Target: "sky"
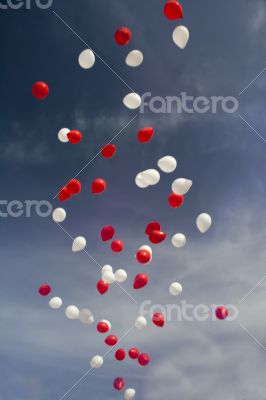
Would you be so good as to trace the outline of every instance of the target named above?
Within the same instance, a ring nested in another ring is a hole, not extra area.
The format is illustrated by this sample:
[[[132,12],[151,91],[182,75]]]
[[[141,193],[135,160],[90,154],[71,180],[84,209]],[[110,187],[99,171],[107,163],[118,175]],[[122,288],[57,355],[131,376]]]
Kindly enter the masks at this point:
[[[118,399],[124,396],[112,388],[114,377],[124,376],[127,387],[136,388],[136,400],[181,399],[196,400],[265,400],[266,385],[264,373],[266,344],[265,329],[265,188],[265,97],[266,5],[265,0],[233,0],[229,3],[207,0],[201,2],[183,1],[184,21],[168,21],[163,14],[164,0],[93,0],[70,2],[55,0],[49,9],[41,10],[32,0],[30,9],[0,9],[1,55],[1,85],[0,154],[1,200],[47,200],[55,208],[61,205],[56,197],[58,190],[77,174],[82,184],[82,193],[63,205],[68,215],[60,230],[50,217],[42,218],[32,212],[30,217],[1,217],[0,228],[2,265],[0,279],[1,400]],[[182,91],[192,96],[236,96],[240,108],[231,115],[220,110],[215,114],[156,114],[145,108],[144,114],[125,108],[121,100],[131,90],[141,94],[151,92],[153,96],[178,96]],[[232,304],[240,307],[237,321],[168,321],[162,330],[149,323],[144,332],[132,328],[144,300],[162,306],[169,304]],[[126,349],[135,346],[151,355],[151,364],[144,369],[128,358],[122,363],[115,362],[113,351],[108,354],[101,369],[89,372],[77,385],[78,380],[90,369],[90,358],[107,351],[103,336],[97,333],[96,324],[89,326],[66,319],[64,309],[71,304],[92,310],[95,320],[108,319],[112,324],[112,332],[122,338],[120,346]],[[168,236],[163,244],[153,247],[153,262],[145,267],[139,266],[133,257],[140,245],[148,244],[144,229],[151,220],[158,220]],[[162,174],[159,185],[142,190],[135,185],[135,175],[144,169],[156,168],[158,158],[171,154],[179,163],[174,174]],[[115,285],[101,298],[95,289],[101,275],[100,266],[106,264],[127,270],[128,279],[122,286],[124,290]],[[170,209],[167,200],[173,180],[180,177],[192,179],[193,185],[181,209]],[[100,230],[105,225],[113,225],[126,246],[122,254],[112,254],[109,245],[100,241]],[[38,286],[44,282],[52,285],[52,295],[63,297],[61,310],[50,310],[47,299],[38,296]],[[63,126],[83,132],[83,141],[75,146],[58,142],[57,133]],[[188,26],[191,39],[183,51],[172,42],[172,31],[179,23]],[[78,64],[78,55],[88,44],[98,55],[93,69],[83,71]],[[119,26],[128,26],[133,34],[132,42],[126,47],[117,46],[112,36]],[[31,87],[38,79],[49,83],[50,95],[45,101],[38,101],[32,97]],[[117,153],[114,159],[92,158],[121,130],[116,139]],[[138,68],[129,68],[123,60],[131,49],[140,49],[144,55],[144,63]],[[195,225],[197,214],[208,212],[214,222],[207,234],[201,235]],[[150,143],[143,145],[136,140],[137,131],[144,126],[153,126],[156,132]],[[149,286],[137,292],[132,287],[133,277],[144,269],[149,274]],[[93,196],[90,191],[91,182],[98,177],[104,178],[109,186],[102,196]],[[72,253],[72,237],[86,236],[88,252]],[[171,238],[178,231],[187,236],[187,245],[182,249],[173,248]],[[183,294],[176,299],[169,294],[168,287],[175,280],[183,285]]]

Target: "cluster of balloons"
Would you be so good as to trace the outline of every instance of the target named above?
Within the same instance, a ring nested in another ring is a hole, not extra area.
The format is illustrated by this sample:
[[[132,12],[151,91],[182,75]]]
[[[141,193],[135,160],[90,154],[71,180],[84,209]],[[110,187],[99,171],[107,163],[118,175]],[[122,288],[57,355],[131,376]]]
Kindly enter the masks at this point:
[[[128,352],[128,354],[130,358],[135,360],[136,358],[138,361],[139,365],[144,366],[148,365],[150,361],[150,356],[146,353],[140,353],[140,351],[136,348],[131,348]],[[115,359],[120,362],[124,360],[126,357],[126,352],[123,348],[119,348],[115,353]]]
[[[69,199],[74,195],[76,195],[80,193],[82,187],[80,181],[76,179],[73,179],[69,181],[67,185],[60,189],[59,195],[59,201],[63,202]]]
[[[160,173],[155,169],[148,169],[137,174],[135,181],[136,185],[140,188],[146,188],[152,185],[155,185],[159,183],[160,179]],[[157,165],[162,172],[167,173],[171,173],[175,170],[177,166],[177,162],[175,158],[171,156],[165,156],[158,160]]]
[[[167,19],[175,21],[183,18],[183,9],[180,3],[176,0],[170,0],[168,1],[167,1],[164,7],[164,15],[165,15]],[[180,49],[184,49],[186,46],[188,42],[189,38],[189,32],[188,30],[185,26],[181,25],[175,28],[173,32],[172,37],[174,42]]]
[[[119,377],[116,377],[113,383],[114,390],[115,389],[119,391],[124,390],[125,386],[125,381],[123,378]],[[131,388],[129,388],[125,390],[124,395],[124,399],[127,400],[132,400],[135,396],[136,392],[135,389]]]
[[[81,141],[83,136],[81,132],[78,130],[70,130],[67,128],[63,128],[58,131],[58,138],[60,142],[65,143],[69,142],[73,144],[77,144]]]
[[[166,233],[161,230],[161,226],[159,222],[155,221],[153,221],[147,224],[145,231],[146,235],[148,236],[151,243],[155,244],[159,244],[163,242],[166,239],[167,235]]]

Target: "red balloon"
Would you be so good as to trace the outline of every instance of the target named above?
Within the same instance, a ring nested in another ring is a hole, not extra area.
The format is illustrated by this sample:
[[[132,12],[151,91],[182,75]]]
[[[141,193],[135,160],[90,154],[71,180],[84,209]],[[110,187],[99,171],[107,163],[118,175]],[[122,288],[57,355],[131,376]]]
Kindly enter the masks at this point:
[[[148,236],[152,231],[156,230],[159,230],[160,232],[161,227],[159,223],[155,221],[151,222],[147,225],[145,232]]]
[[[119,240],[116,240],[111,243],[111,248],[113,252],[117,252],[117,253],[122,251],[124,247],[124,245],[123,241]]]
[[[62,202],[68,200],[71,196],[71,194],[67,187],[64,187],[60,190],[59,195],[59,200]]]
[[[38,293],[42,296],[46,296],[49,295],[51,291],[51,287],[47,284],[44,284],[40,286],[38,291],[40,292]]]
[[[228,317],[229,313],[227,308],[223,306],[219,306],[216,310],[215,312],[216,314],[217,319],[222,320],[226,319]]]
[[[173,193],[169,195],[168,199],[169,205],[173,208],[177,208],[181,206],[183,204],[184,200],[184,196],[179,194],[178,194]]]
[[[115,379],[113,383],[114,388],[119,391],[123,390],[125,386],[125,382],[123,378],[118,377],[118,378]]]
[[[102,241],[107,241],[112,239],[115,234],[115,229],[111,226],[104,226],[101,231],[101,235]]]
[[[102,280],[100,280],[97,284],[97,288],[98,292],[102,295],[105,294],[108,290],[110,285]]]
[[[91,188],[93,194],[98,194],[103,193],[106,189],[106,185],[107,187],[105,180],[101,178],[97,178],[99,179],[95,179],[92,183]]]
[[[135,278],[133,287],[135,288],[133,289],[138,289],[142,288],[146,286],[148,282],[148,276],[146,274],[142,273],[138,274]]]
[[[46,98],[49,94],[49,89],[48,85],[44,82],[35,82],[32,88],[32,93],[35,98],[39,100],[42,100]]]
[[[115,346],[117,344],[118,340],[118,338],[117,337],[113,335],[109,335],[105,340],[105,343],[109,346]]]
[[[105,158],[111,158],[115,155],[116,151],[116,145],[112,144],[107,144],[109,145],[104,146],[102,150],[101,151],[102,156]]]
[[[151,232],[150,232],[149,236],[149,240],[154,244],[158,244],[162,242],[166,239],[167,235],[167,234],[159,230],[155,230]]]
[[[145,366],[149,364],[150,360],[150,358],[148,354],[147,353],[143,353],[138,357],[138,361],[141,366]]]
[[[123,46],[123,45],[127,45],[130,41],[132,37],[132,34],[128,27],[120,27],[115,33],[115,40],[117,44]]]
[[[126,355],[126,353],[124,349],[122,348],[121,348],[117,350],[115,354],[115,356],[116,360],[121,361],[123,361],[125,359]]]
[[[138,136],[138,141],[142,143],[146,143],[150,141],[154,133],[154,128],[150,127],[144,127],[146,128],[142,128],[138,133],[137,138]]]
[[[79,131],[77,130],[73,130],[69,132],[68,131],[67,136],[69,140],[72,144],[76,144],[80,142],[82,139],[82,133]]]
[[[133,359],[137,359],[139,356],[139,350],[136,348],[131,348],[128,352],[130,358]]]
[[[176,0],[169,0],[165,5],[164,9],[164,13],[167,19],[168,18],[170,20],[175,20],[182,19],[183,17],[183,10],[181,4]]]
[[[151,259],[151,255],[149,251],[142,249],[143,250],[139,250],[136,254],[136,258],[139,263],[144,264],[148,263]]]
[[[152,320],[155,325],[159,327],[163,327],[165,323],[164,316],[160,313],[155,313],[153,316]]]
[[[109,331],[109,327],[107,323],[102,321],[101,321],[97,324],[97,328],[98,332],[103,333],[105,333]]]
[[[81,190],[81,185],[80,181],[76,179],[73,179],[70,181],[69,182],[66,187],[67,187],[67,188],[71,194],[72,195],[78,194]]]

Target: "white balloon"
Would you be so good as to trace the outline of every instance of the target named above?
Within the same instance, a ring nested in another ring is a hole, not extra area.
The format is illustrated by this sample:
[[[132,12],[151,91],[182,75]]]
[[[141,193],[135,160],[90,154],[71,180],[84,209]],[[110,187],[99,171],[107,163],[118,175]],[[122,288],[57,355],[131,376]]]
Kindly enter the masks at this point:
[[[111,265],[104,265],[102,268],[102,276],[104,273],[110,271],[108,272],[113,272],[113,269]]]
[[[120,269],[116,271],[114,275],[115,275],[115,281],[120,283],[124,283],[122,282],[126,281],[127,277],[127,272],[125,270],[121,269]]]
[[[54,297],[52,298],[51,298],[49,302],[49,306],[53,309],[59,309],[62,305],[62,299],[59,297]]]
[[[175,234],[172,238],[172,242],[173,246],[177,248],[181,248],[185,246],[186,244],[186,239],[185,235],[181,233],[179,233]]]
[[[64,143],[69,142],[69,140],[67,136],[67,134],[71,131],[67,128],[63,128],[59,130],[58,134],[58,138],[60,142]]]
[[[115,283],[115,276],[113,272],[111,271],[107,271],[102,274],[102,279],[105,283],[112,284],[114,281]]]
[[[152,253],[152,248],[148,245],[144,245],[140,247],[139,250],[145,250],[149,252],[151,255]]]
[[[136,185],[140,188],[145,188],[149,186],[150,185],[145,182],[144,181],[142,177],[142,173],[138,173],[135,179],[135,181]]]
[[[179,178],[175,180],[174,181],[172,184],[172,191],[176,194],[184,195],[185,194],[189,191],[191,187],[193,182],[191,180],[184,178]]]
[[[95,63],[95,56],[92,50],[88,49],[82,51],[79,56],[78,61],[80,66],[84,69],[88,69],[92,67]]]
[[[83,323],[89,325],[90,325],[94,322],[94,318],[92,312],[88,309],[81,309],[79,313],[79,320]]]
[[[52,217],[55,222],[60,223],[64,221],[66,217],[66,211],[62,208],[55,208],[53,212]]]
[[[155,185],[159,183],[160,179],[160,175],[158,171],[154,169],[149,169],[142,172],[141,175],[143,182],[149,185]]]
[[[86,246],[86,239],[84,237],[80,236],[78,237],[76,237],[73,242],[72,247],[72,251],[74,252],[78,252],[83,250]]]
[[[128,388],[130,389],[126,389],[126,391],[124,393],[124,399],[127,400],[131,400],[135,397],[135,393],[136,393],[134,389],[132,388]]]
[[[66,314],[67,318],[74,320],[74,319],[78,319],[79,317],[79,310],[76,306],[72,305],[71,305],[67,307],[65,311],[65,316]]]
[[[142,330],[146,327],[147,323],[147,321],[145,317],[141,316],[137,317],[137,318],[135,322],[135,326],[138,330]]]
[[[100,368],[101,366],[102,368],[103,362],[103,357],[99,356],[101,355],[97,355],[95,356],[91,359],[90,364],[91,368],[96,369]]]
[[[188,29],[184,26],[180,25],[181,26],[177,26],[173,32],[173,35],[172,35],[174,43],[181,49],[184,49],[186,46],[188,42],[189,38],[189,33]]]
[[[157,164],[160,169],[164,172],[166,173],[170,173],[174,171],[175,170],[177,166],[177,162],[175,158],[171,156],[166,156],[160,159],[159,160]]]
[[[139,108],[141,104],[141,97],[136,93],[133,92],[126,95],[123,100],[124,105],[128,108],[132,110]]]
[[[212,224],[212,219],[210,215],[206,213],[201,213],[197,218],[196,223],[198,228],[201,233],[206,233],[210,228]]]
[[[128,66],[133,67],[137,67],[141,65],[143,61],[143,54],[141,51],[137,50],[131,50],[127,56],[125,61]]]
[[[182,286],[181,284],[177,282],[173,282],[170,286],[169,289],[170,294],[174,296],[177,296],[181,294],[183,289],[182,290]]]
[[[110,331],[112,327],[112,326],[110,322],[107,320],[101,320],[101,322],[104,322],[108,325],[109,329]]]

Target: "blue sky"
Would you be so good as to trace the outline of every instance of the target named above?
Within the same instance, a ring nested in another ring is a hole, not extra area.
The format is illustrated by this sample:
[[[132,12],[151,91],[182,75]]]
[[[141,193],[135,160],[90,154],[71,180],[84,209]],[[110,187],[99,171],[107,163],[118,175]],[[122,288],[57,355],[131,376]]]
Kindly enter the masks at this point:
[[[1,400],[59,399],[89,368],[90,359],[95,354],[104,354],[107,350],[94,325],[89,327],[65,318],[63,309],[70,304],[91,308],[97,321],[103,318],[112,321],[113,331],[120,337],[134,324],[141,302],[149,299],[156,304],[168,304],[174,301],[168,291],[169,284],[176,280],[183,284],[183,295],[174,302],[185,301],[194,304],[237,304],[265,276],[265,142],[258,134],[266,139],[265,92],[266,77],[263,72],[242,95],[237,96],[265,67],[266,3],[259,0],[232,0],[230,4],[208,0],[197,2],[182,1],[185,17],[182,23],[189,28],[191,36],[187,48],[181,52],[172,41],[172,31],[178,23],[167,21],[162,14],[164,1],[96,0],[69,2],[56,0],[48,11],[33,7],[29,10],[0,10],[0,25],[2,42],[0,83],[1,87],[1,200],[49,200],[55,208],[60,203],[54,198],[59,188],[83,168],[105,144],[137,114],[136,118],[117,138],[118,153],[112,161],[97,157],[79,176],[83,188],[82,193],[65,204],[67,218],[63,225],[72,237],[80,235],[87,237],[87,250],[100,265],[107,264],[128,270],[129,279],[123,286],[137,304],[115,285],[102,299],[95,289],[101,270],[85,253],[72,254],[71,239],[50,219],[34,215],[30,218],[1,218],[0,228],[2,265],[0,277]],[[115,376],[125,376],[128,387],[135,387],[140,400],[182,399],[243,400],[265,400],[265,352],[261,345],[266,346],[265,329],[265,286],[262,282],[240,306],[239,322],[248,329],[250,335],[236,322],[169,322],[161,331],[152,326],[141,332],[133,330],[123,339],[122,347],[137,346],[151,354],[152,362],[145,370],[129,360],[119,365],[111,352],[106,358],[103,368],[88,375],[66,398],[74,400],[123,398],[111,388]],[[139,93],[151,92],[155,96],[175,96],[184,91],[193,96],[236,96],[241,104],[237,113],[161,115],[146,111],[144,115],[125,109],[121,101],[130,89],[97,58],[94,68],[88,71],[82,70],[77,63],[78,55],[86,46],[58,19],[53,10],[104,59],[129,86]],[[133,258],[139,246],[146,243],[145,226],[150,220],[159,220],[168,237],[166,243],[154,248],[153,261],[147,268],[151,284],[144,290],[136,293],[132,288],[133,277],[142,270]],[[163,175],[159,185],[142,191],[134,183],[136,173],[144,169],[155,167],[158,159],[169,153],[178,159],[178,169],[171,175]],[[189,177],[194,183],[181,210],[171,210],[167,203],[171,183],[176,177]],[[99,237],[101,226],[111,223],[125,243],[125,252],[115,256]],[[50,282],[54,294],[63,298],[63,308],[54,312],[48,306],[48,300],[38,296],[37,289],[42,282]],[[57,131],[64,126],[83,131],[83,141],[77,146],[59,143]],[[133,33],[132,45],[121,49],[114,43],[113,34],[120,25],[129,26]],[[32,84],[38,80],[48,81],[51,93],[45,101],[37,102],[31,95]],[[213,226],[206,235],[200,235],[195,226],[195,219],[200,212],[209,212],[213,218]],[[140,68],[130,69],[123,63],[128,51],[135,48],[144,52],[144,63]],[[136,141],[136,132],[145,125],[153,125],[157,133],[145,147]],[[90,195],[90,183],[97,177],[105,177],[109,188],[100,198]],[[187,245],[182,251],[172,247],[170,238],[177,231],[187,235]]]

